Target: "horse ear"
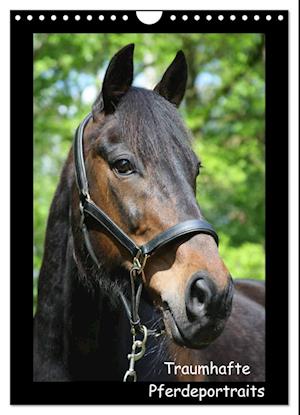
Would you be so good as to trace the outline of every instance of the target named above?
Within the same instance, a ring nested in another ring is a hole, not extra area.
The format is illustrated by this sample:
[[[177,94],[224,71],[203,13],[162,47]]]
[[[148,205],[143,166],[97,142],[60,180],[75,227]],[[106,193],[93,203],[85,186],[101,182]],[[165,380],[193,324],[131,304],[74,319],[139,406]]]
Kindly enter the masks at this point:
[[[178,107],[182,100],[186,89],[187,79],[187,64],[185,56],[183,52],[179,51],[173,61],[167,69],[163,76],[161,80],[154,89],[154,90],[170,102]]]
[[[134,44],[129,44],[117,52],[112,58],[106,71],[102,86],[102,90],[95,102],[93,106],[93,114],[100,111],[103,111],[108,114],[114,112],[120,99],[124,96],[132,84],[133,78],[133,58]]]

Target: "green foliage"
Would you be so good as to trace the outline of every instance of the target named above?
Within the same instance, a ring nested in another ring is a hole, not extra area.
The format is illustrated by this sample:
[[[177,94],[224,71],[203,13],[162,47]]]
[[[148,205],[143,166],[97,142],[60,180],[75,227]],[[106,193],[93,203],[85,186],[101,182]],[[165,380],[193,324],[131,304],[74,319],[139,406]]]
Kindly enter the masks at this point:
[[[197,198],[206,218],[214,224],[221,237],[220,252],[234,277],[264,278],[264,63],[264,36],[259,34],[36,34],[34,38],[34,241],[34,276],[36,297],[36,282],[42,259],[44,238],[49,208],[59,177],[62,166],[70,148],[75,128],[90,108],[109,60],[118,49],[129,43],[135,43],[135,67],[136,83],[151,88],[159,81],[162,74],[180,48],[185,52],[189,66],[188,90],[181,109],[183,117],[194,136],[193,146],[203,165],[198,181]]]
[[[229,239],[223,234],[220,235],[221,240],[220,251],[220,255],[226,260],[226,265],[231,272],[233,278],[237,278],[246,277],[253,279],[265,279],[265,256],[264,247],[260,244],[256,243],[248,242],[243,243],[236,247],[230,245]]]

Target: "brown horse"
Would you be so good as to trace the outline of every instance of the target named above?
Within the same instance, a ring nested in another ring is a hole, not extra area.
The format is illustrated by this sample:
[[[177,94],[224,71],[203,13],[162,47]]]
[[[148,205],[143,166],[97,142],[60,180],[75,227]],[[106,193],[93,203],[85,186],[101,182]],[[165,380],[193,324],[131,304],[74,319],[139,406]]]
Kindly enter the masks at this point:
[[[190,145],[191,139],[176,109],[184,96],[187,78],[187,67],[184,54],[180,51],[153,91],[132,87],[133,71],[133,44],[121,49],[112,59],[106,72],[102,88],[83,131],[83,163],[92,200],[137,246],[141,246],[179,223],[196,219],[200,224],[203,218],[195,197],[196,180],[200,164]],[[71,150],[66,162],[52,203],[48,222],[44,256],[39,281],[38,305],[34,325],[34,379],[38,381],[107,380],[121,380],[128,366],[127,355],[131,348],[130,327],[123,299],[130,293],[129,276],[133,261],[128,252],[106,227],[92,217],[86,219],[84,225],[87,235],[82,232],[83,226],[81,196],[76,182],[74,157]],[[144,327],[161,334],[148,340],[144,357],[136,365],[139,380],[236,380],[241,381],[264,380],[264,285],[251,280],[233,281],[219,254],[215,239],[210,232],[195,232],[176,239],[150,256],[138,276],[142,281],[144,289],[140,299],[139,317]],[[210,365],[221,367],[220,372],[215,368],[207,372],[203,368]],[[244,372],[233,365],[250,366]]]

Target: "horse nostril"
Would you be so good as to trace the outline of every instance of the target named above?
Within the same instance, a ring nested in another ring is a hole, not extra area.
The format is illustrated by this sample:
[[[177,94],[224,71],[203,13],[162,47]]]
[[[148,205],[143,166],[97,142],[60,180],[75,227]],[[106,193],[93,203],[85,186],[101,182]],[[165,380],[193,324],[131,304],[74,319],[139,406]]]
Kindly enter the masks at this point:
[[[186,294],[185,298],[187,313],[191,320],[201,319],[207,312],[207,310],[212,300],[213,294],[213,287],[209,282],[207,277],[195,274],[194,278],[192,278],[186,289]]]
[[[211,291],[208,286],[206,282],[202,278],[195,281],[191,288],[191,292],[192,298],[193,296],[196,303],[197,301],[199,305],[204,305],[208,303],[210,301],[211,297]]]

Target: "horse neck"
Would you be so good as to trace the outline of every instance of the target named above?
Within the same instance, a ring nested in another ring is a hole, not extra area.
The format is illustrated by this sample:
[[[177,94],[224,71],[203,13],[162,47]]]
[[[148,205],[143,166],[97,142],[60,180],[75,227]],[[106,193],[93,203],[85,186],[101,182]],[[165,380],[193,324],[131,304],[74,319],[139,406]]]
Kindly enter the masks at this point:
[[[70,257],[70,266],[66,276],[65,287],[65,323],[64,344],[65,358],[71,377],[76,380],[119,380],[123,372],[126,356],[129,351],[130,343],[129,335],[123,313],[122,308],[116,308],[111,305],[107,295],[101,290],[100,286],[89,289],[83,284],[75,263]]]
[[[35,321],[35,347],[41,350],[44,356],[51,361],[62,361],[70,379],[85,380],[121,380],[124,373],[128,367],[127,355],[130,351],[131,343],[130,326],[125,312],[120,303],[112,307],[109,297],[114,294],[103,289],[100,284],[86,284],[89,278],[93,281],[93,275],[82,276],[83,267],[78,266],[74,252],[74,244],[70,221],[71,189],[74,177],[70,155],[64,167],[51,207],[48,220],[43,261],[39,278],[39,294],[37,310]],[[139,371],[145,380],[153,371],[153,357],[157,349],[156,345],[149,344],[149,349],[153,348],[153,354],[149,353],[139,364]],[[153,309],[148,305],[143,304],[143,321],[151,320]],[[107,279],[113,277],[106,275]]]
[[[35,344],[36,356],[43,356],[52,362],[52,366],[65,367],[70,377],[84,379],[86,373],[89,378],[92,372],[97,378],[101,372],[102,361],[112,360],[112,356],[121,354],[118,350],[122,345],[122,341],[112,347],[111,339],[125,339],[126,333],[121,333],[123,316],[119,316],[118,310],[112,310],[100,288],[88,286],[83,281],[74,258],[74,250],[70,219],[71,189],[74,178],[70,155],[62,171],[61,177],[50,208],[46,234],[44,254],[39,279],[39,292],[37,308],[35,319]],[[91,370],[84,370],[82,366],[90,367]],[[105,372],[111,372],[110,368],[106,367]],[[93,359],[88,358],[84,356],[93,356]],[[127,350],[122,355],[126,357]]]

